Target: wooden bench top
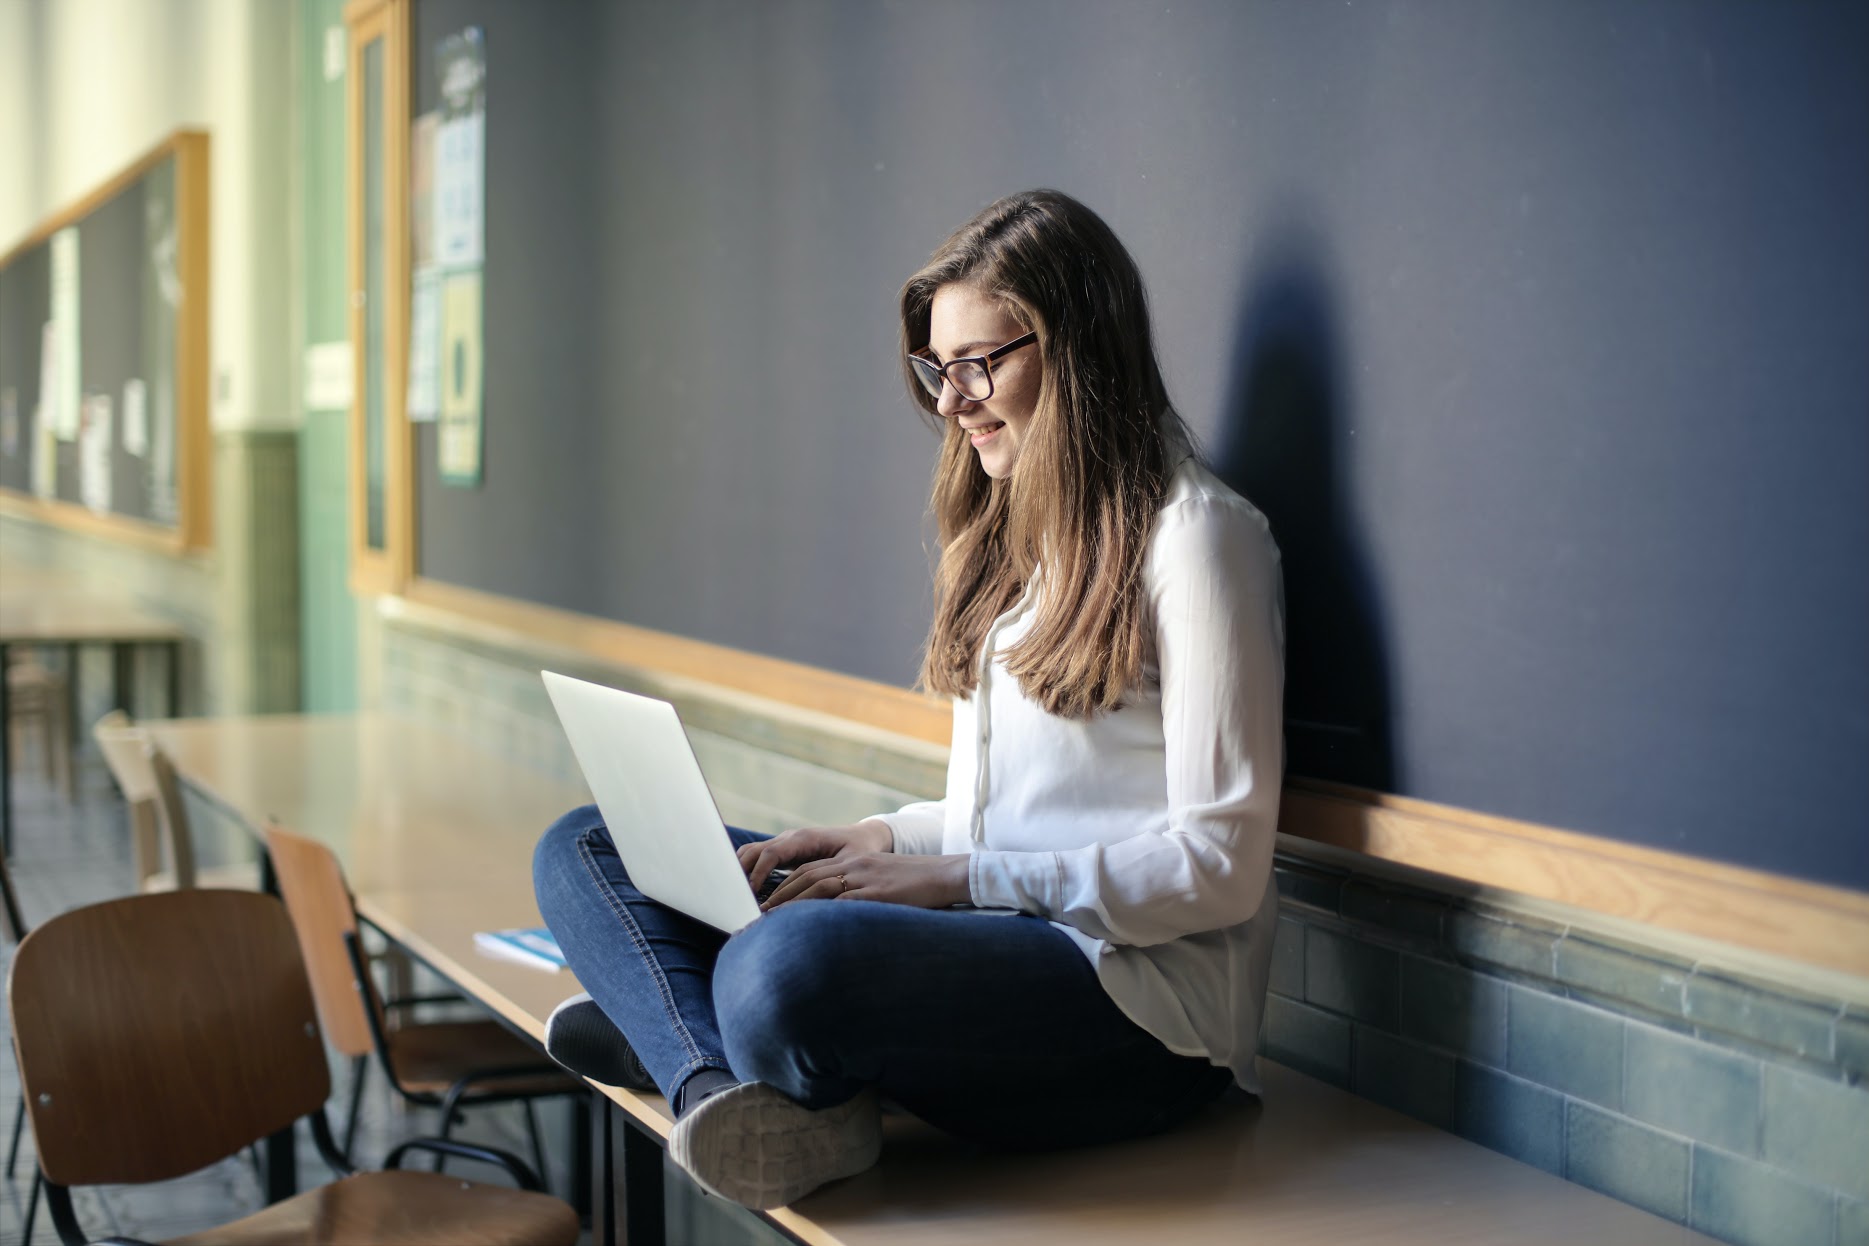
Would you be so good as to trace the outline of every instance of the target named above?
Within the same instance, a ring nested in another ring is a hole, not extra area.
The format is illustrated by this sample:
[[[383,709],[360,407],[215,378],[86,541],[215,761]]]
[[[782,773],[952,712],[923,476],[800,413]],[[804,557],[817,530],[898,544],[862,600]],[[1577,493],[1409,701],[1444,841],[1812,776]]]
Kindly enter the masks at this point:
[[[1072,1152],[1004,1157],[968,1148],[909,1118],[890,1118],[880,1165],[771,1214],[774,1221],[813,1246],[919,1246],[971,1241],[1090,1246],[1139,1243],[1434,1246],[1710,1242],[1704,1236],[1262,1059],[1263,1101],[1232,1094],[1190,1125],[1162,1137]],[[331,844],[345,859],[363,916],[525,1033],[542,1038],[544,1017],[579,987],[568,972],[548,973],[482,955],[473,944],[476,930],[539,924],[530,884],[530,849],[545,824],[584,795],[434,729],[366,716],[189,721],[151,726],[185,778],[254,826],[269,816]],[[641,1126],[665,1138],[672,1121],[661,1097],[612,1089],[610,1097]]]
[[[105,598],[51,594],[16,593],[10,588],[0,596],[0,643],[136,642],[141,643],[168,642],[187,639],[185,628],[150,613],[132,603]]]

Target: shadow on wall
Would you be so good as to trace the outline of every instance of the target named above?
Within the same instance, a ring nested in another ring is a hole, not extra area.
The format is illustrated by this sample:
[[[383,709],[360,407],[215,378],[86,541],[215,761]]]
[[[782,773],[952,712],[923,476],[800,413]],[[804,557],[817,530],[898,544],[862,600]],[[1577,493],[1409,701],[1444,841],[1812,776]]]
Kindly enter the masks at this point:
[[[1212,457],[1215,473],[1266,514],[1281,550],[1286,593],[1287,667],[1285,714],[1289,774],[1394,791],[1390,687],[1382,615],[1363,540],[1347,498],[1349,471],[1340,454],[1349,413],[1344,409],[1345,376],[1333,309],[1333,284],[1318,241],[1304,229],[1271,230],[1246,281],[1230,367],[1232,379]]]

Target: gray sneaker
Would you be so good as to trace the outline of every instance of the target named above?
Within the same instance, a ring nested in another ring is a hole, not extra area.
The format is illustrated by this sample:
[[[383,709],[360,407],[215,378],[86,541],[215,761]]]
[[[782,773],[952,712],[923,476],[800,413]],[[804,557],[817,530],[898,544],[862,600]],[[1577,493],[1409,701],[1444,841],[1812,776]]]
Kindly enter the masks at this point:
[[[881,1122],[876,1093],[868,1089],[849,1102],[822,1110],[809,1110],[766,1083],[743,1083],[714,1094],[677,1121],[670,1136],[670,1154],[708,1192],[754,1210],[786,1206],[828,1182],[864,1171],[876,1163],[881,1151]]]
[[[652,1093],[658,1088],[618,1027],[607,1017],[587,992],[563,1000],[548,1017],[545,1028],[545,1053],[572,1073],[608,1085]]]

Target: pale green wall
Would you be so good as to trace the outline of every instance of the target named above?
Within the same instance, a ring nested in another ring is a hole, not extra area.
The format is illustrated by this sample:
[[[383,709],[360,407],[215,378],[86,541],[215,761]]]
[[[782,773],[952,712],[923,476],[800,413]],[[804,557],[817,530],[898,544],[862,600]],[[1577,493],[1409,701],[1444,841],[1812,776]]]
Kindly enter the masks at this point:
[[[346,711],[357,707],[357,607],[348,587],[348,412],[306,409],[302,415],[299,461],[302,697],[306,711]],[[324,69],[326,31],[342,28],[342,0],[300,0],[298,7],[298,191],[302,226],[298,249],[299,269],[296,348],[301,353],[315,344],[347,338],[345,176],[345,76],[326,81]]]

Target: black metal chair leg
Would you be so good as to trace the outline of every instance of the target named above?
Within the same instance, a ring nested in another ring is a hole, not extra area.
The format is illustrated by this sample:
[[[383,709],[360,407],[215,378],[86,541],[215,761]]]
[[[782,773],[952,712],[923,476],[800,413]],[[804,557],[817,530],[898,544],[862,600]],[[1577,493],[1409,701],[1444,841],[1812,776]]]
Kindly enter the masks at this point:
[[[44,1178],[36,1171],[36,1167],[27,1205],[21,1242],[23,1246],[31,1246],[35,1224],[36,1214]]]
[[[549,1188],[549,1180],[540,1133],[538,1126],[534,1104],[530,1098],[519,1101],[523,1109],[531,1146],[533,1164],[536,1171]]]
[[[10,1145],[5,1170],[6,1179],[11,1180],[14,1175],[21,1142],[26,1112],[26,1105],[23,1096],[19,1103],[13,1125]]]
[[[356,1163],[353,1151],[363,1089],[368,1068],[368,1053],[353,1058],[352,1086],[343,1144],[343,1155],[347,1162]]]
[[[440,1106],[441,1117],[437,1137],[445,1141],[449,1138],[457,1116],[459,1102],[469,1085],[467,1081],[454,1083],[444,1097]],[[442,1172],[446,1156],[438,1151],[433,1162],[432,1171]]]

